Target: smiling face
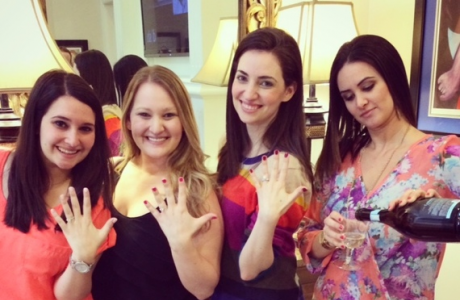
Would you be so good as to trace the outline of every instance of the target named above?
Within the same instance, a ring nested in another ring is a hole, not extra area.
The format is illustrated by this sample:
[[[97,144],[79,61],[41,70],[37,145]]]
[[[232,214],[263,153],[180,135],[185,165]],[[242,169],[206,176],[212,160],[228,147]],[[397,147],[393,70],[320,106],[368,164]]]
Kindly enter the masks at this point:
[[[151,159],[166,161],[170,154],[174,152],[181,141],[183,130],[178,114],[177,109],[171,97],[161,85],[151,82],[141,84],[134,98],[134,102],[127,123],[127,128],[131,131],[132,137],[137,146],[140,150],[141,154]]]
[[[43,157],[48,170],[55,168],[62,170],[69,171],[76,165],[84,160],[94,145],[95,137],[95,114],[89,106],[81,102],[72,96],[64,95],[53,102],[41,120],[40,131],[40,144]]]
[[[373,67],[366,63],[362,62],[352,62],[344,65],[338,74],[337,81],[339,90],[347,108],[351,115],[361,124],[369,128],[370,130],[381,127],[389,123],[392,119],[397,117],[393,99],[384,80],[381,76]]]
[[[277,59],[272,53],[265,51],[250,50],[246,52],[240,57],[232,88],[233,104],[238,115],[241,121],[247,125],[248,129],[252,127],[262,127],[264,132],[276,115],[282,102],[289,101],[295,92],[293,86],[286,87],[284,82],[282,70]]]

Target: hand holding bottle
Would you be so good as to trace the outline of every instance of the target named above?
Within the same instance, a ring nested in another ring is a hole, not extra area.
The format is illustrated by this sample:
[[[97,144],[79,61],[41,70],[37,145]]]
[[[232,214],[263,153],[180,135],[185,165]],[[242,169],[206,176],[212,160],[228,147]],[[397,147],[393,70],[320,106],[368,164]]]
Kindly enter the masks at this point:
[[[393,200],[389,205],[388,210],[391,211],[397,207],[401,207],[413,202],[421,198],[440,198],[440,196],[437,192],[437,191],[433,189],[428,189],[425,193],[425,191],[421,189],[416,189],[418,190],[409,190],[405,192],[401,198]]]
[[[434,198],[436,197],[418,199],[418,196],[423,194],[419,191],[412,191],[404,195],[403,201],[404,206],[400,206],[393,207],[392,211],[385,209],[371,209],[365,208],[356,210],[356,219],[363,220],[385,223],[404,235],[412,239],[430,242],[460,242],[460,226],[458,220],[460,217],[460,199]],[[426,196],[431,195],[440,196],[432,190],[424,194]],[[412,200],[408,200],[409,196]]]

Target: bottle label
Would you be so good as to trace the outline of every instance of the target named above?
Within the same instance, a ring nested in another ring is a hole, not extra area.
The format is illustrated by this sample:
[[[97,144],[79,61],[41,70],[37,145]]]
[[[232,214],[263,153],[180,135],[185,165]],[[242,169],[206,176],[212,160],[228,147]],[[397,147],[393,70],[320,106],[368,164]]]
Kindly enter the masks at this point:
[[[444,217],[448,220],[450,218],[453,210],[457,205],[460,201],[460,200],[453,200],[445,199],[433,198],[428,201],[427,201],[425,205],[425,209],[423,209],[421,213],[426,209],[427,209],[426,214],[427,212],[427,215],[435,216]]]
[[[380,210],[374,210],[370,212],[370,221],[379,222],[380,222],[380,214],[379,216]]]

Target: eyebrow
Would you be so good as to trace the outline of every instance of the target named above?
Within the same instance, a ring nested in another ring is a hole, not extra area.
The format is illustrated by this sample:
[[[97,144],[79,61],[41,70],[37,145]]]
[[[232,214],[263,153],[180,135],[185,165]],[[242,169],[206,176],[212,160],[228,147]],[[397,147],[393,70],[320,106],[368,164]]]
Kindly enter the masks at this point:
[[[257,78],[260,79],[265,79],[263,80],[269,79],[274,81],[277,82],[277,81],[274,77],[270,76],[261,76]],[[248,76],[248,75],[245,71],[238,69],[237,72],[238,74],[238,72],[244,74],[242,75]]]
[[[373,79],[376,77],[372,76],[369,76],[364,78],[359,82],[358,82],[357,86],[359,86],[364,82],[369,79]],[[351,90],[349,89],[341,91],[339,90],[340,94],[341,93],[349,92]]]
[[[68,118],[63,116],[57,115],[58,116],[54,116],[50,119],[52,120],[56,119],[61,120],[68,121],[66,122],[71,122],[71,119]],[[94,123],[90,123],[86,122],[87,123],[83,123],[82,126],[90,126],[95,127],[95,124]]]

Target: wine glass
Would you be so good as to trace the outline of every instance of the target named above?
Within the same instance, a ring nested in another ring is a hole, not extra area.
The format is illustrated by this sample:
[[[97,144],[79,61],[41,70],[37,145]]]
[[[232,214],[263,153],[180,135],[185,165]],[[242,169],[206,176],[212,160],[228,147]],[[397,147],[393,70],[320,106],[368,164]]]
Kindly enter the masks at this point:
[[[367,230],[363,230],[363,225],[359,226],[361,222],[354,218],[354,213],[350,213],[347,208],[346,216],[346,222],[345,230],[343,234],[345,238],[344,237],[345,253],[339,259],[334,262],[340,269],[352,271],[356,270],[360,268],[360,262],[356,261],[355,250],[359,248],[363,245],[366,235]]]

